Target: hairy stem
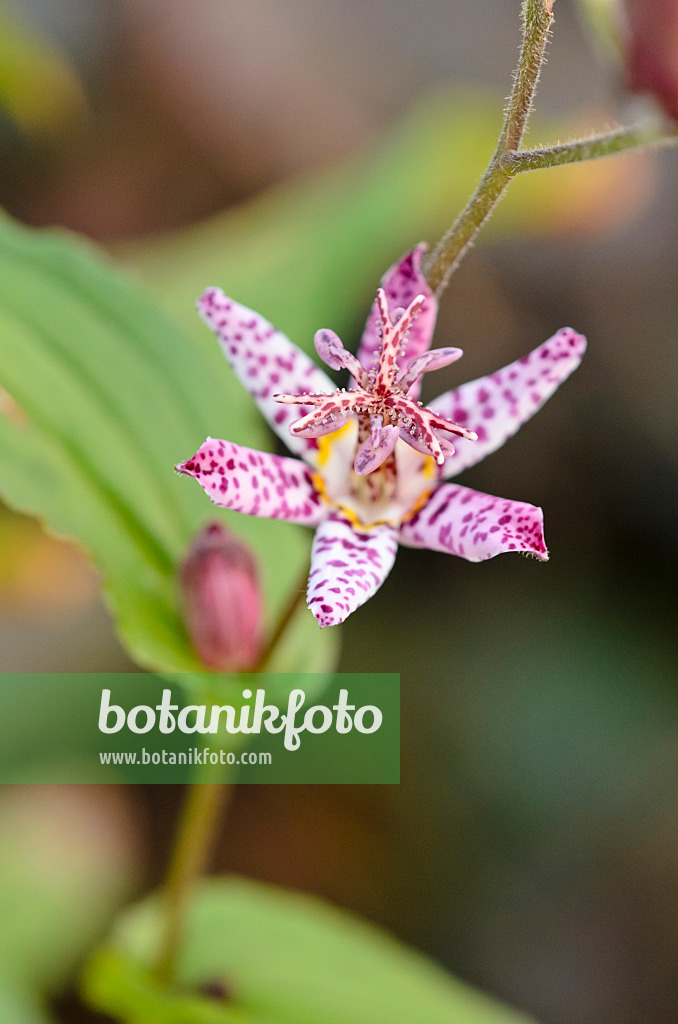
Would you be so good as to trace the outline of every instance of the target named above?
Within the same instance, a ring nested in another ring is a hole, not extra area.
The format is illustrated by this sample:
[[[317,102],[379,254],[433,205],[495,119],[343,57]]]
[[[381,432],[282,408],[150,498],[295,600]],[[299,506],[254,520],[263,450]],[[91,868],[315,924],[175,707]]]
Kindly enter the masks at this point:
[[[465,208],[425,262],[423,269],[429,285],[437,295],[441,293],[478,232],[497,204],[512,177],[503,170],[499,160],[503,154],[518,147],[523,136],[537,84],[553,17],[552,12],[553,0],[524,0],[522,7],[523,27],[523,40],[518,67],[515,72],[513,88],[505,111],[503,124],[496,150],[478,187]]]
[[[502,155],[499,162],[502,169],[506,174],[512,176],[525,171],[542,169],[599,158],[642,147],[670,145],[678,143],[678,127],[667,128],[650,123],[615,129],[602,134],[538,149],[507,152]]]
[[[521,142],[531,109],[543,62],[548,36],[553,20],[553,0],[524,0],[522,7],[523,31],[523,42],[518,66],[515,73],[513,88],[505,111],[503,124],[497,147],[497,154],[513,149],[517,149]]]

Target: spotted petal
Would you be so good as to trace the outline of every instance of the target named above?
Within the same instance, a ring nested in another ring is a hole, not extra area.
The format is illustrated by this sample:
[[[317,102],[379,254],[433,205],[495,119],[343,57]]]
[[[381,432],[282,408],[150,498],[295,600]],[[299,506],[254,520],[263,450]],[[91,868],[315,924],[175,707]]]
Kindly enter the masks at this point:
[[[530,553],[542,560],[547,560],[548,556],[543,535],[543,515],[541,509],[526,503],[498,498],[457,485],[443,484],[437,488],[428,502],[415,516],[401,527],[399,541],[406,546],[423,548],[455,554],[472,562],[482,561],[507,551],[521,551]]]
[[[423,306],[410,328],[404,355],[398,360],[400,370],[405,371],[412,360],[428,350],[433,334],[437,313],[437,301],[420,269],[420,263],[427,246],[421,244],[386,272],[381,281],[390,309],[407,308],[418,294],[426,297]],[[358,362],[368,369],[377,362],[381,346],[379,305],[375,299],[368,318],[358,353]],[[415,381],[410,392],[412,397],[419,398],[420,385]]]
[[[326,510],[312,484],[310,471],[302,461],[260,452],[226,441],[208,438],[191,459],[176,466],[177,471],[195,477],[214,504],[235,511],[266,518],[282,519],[309,526],[316,526],[325,514]]]
[[[317,528],[313,545],[307,595],[308,605],[321,627],[340,624],[377,591],[392,568],[397,550],[397,535],[395,529],[387,525],[375,527],[366,533],[358,532],[340,514],[332,514]]]
[[[262,413],[290,450],[313,463],[317,444],[314,438],[291,437],[288,430],[290,423],[309,412],[311,407],[288,408],[273,401],[272,395],[281,391],[294,394],[317,393],[333,393],[335,385],[317,364],[259,314],[230,299],[218,287],[206,290],[197,303],[198,310],[205,323],[217,334],[223,353],[236,374],[255,400]]]
[[[491,375],[465,384],[455,390],[447,392],[430,403],[430,409],[437,414],[473,429],[478,433],[478,440],[471,442],[462,438],[455,440],[455,454],[447,459],[441,471],[443,477],[450,478],[480,461],[500,447],[510,437],[537,411],[579,364],[586,348],[586,339],[569,328],[563,328],[553,337],[526,356]]]

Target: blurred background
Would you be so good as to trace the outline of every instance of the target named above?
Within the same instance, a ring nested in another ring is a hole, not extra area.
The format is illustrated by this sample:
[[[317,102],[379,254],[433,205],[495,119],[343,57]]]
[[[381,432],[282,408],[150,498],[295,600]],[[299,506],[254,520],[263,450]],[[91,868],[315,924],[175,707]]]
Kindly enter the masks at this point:
[[[493,229],[482,235],[443,298],[435,344],[463,347],[463,362],[437,374],[426,397],[506,364],[568,324],[589,337],[589,351],[580,370],[506,448],[463,476],[470,487],[544,506],[550,563],[504,557],[479,565],[403,548],[389,582],[341,629],[343,670],[400,671],[402,692],[402,784],[396,787],[241,787],[217,848],[217,867],[314,892],[385,926],[470,981],[550,1024],[661,1024],[678,1016],[678,680],[675,638],[678,498],[676,315],[678,311],[678,154],[669,150],[514,182]],[[13,0],[0,8],[0,204],[30,226],[65,225],[101,243],[138,278],[181,249],[183,230],[231,209],[246,220],[250,202],[377,150],[430,94],[449,93],[456,133],[475,132],[478,104],[488,111],[488,129],[466,174],[471,188],[492,151],[519,41],[518,0],[230,0]],[[135,669],[119,645],[87,557],[25,518],[0,508],[0,671],[111,671]],[[75,848],[98,880],[90,929],[103,931],[114,906],[160,881],[181,792],[169,786],[135,790],[9,789],[0,802],[0,831],[69,873]],[[558,0],[554,41],[540,87],[532,143],[643,114],[649,101],[628,98],[615,60],[597,48],[575,3]],[[66,994],[57,1007],[62,1021],[93,1020]],[[458,210],[437,211],[440,231]],[[384,251],[384,269],[401,252]]]

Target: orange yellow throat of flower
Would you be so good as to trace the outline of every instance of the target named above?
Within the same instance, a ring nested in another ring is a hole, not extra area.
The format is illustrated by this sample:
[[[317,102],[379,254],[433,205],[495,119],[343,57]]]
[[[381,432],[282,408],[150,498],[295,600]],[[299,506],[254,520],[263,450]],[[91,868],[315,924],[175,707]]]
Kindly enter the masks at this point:
[[[357,475],[353,465],[360,438],[358,423],[352,420],[333,433],[319,437],[313,476],[313,485],[324,502],[342,512],[356,529],[366,531],[383,524],[397,525],[411,518],[426,502],[437,483],[438,469],[434,459],[417,452],[400,440],[389,459],[368,475]]]

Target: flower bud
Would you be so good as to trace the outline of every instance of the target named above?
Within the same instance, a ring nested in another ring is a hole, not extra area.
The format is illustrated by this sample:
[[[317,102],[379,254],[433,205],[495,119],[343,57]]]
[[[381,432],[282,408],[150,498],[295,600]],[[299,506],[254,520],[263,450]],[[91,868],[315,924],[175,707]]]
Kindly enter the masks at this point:
[[[180,581],[186,627],[201,661],[211,669],[227,672],[250,669],[254,664],[261,650],[262,640],[262,602],[255,560],[249,548],[233,533],[218,523],[210,523],[195,537],[181,569]]]
[[[678,120],[678,0],[627,0],[625,4],[628,24],[627,57],[627,79],[629,88],[633,91],[652,93],[671,119]]]

